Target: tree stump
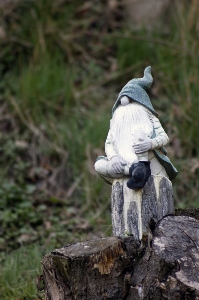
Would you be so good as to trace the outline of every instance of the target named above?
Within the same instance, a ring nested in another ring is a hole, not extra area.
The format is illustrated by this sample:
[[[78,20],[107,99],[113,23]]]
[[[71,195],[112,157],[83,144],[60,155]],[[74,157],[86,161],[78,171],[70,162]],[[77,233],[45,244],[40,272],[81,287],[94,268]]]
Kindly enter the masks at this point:
[[[165,216],[174,214],[173,194],[172,189],[172,185],[169,179],[165,177],[159,176],[151,176],[148,180],[143,189],[137,190],[132,190],[127,187],[128,178],[116,179],[114,180],[112,186],[112,193],[111,197],[112,209],[112,217],[113,235],[117,236],[128,235],[133,235],[136,240],[141,240],[143,233],[147,233],[150,232],[150,227],[152,223],[156,223],[160,220]]]
[[[43,275],[44,279],[46,300],[66,300],[77,299],[81,300],[92,299],[115,299],[119,299],[124,283],[125,269],[129,267],[132,263],[131,262],[135,258],[137,249],[139,245],[131,238],[124,239],[124,241],[115,237],[110,237],[108,238],[102,238],[81,243],[73,244],[63,248],[55,250],[50,254],[44,257],[42,264],[43,266]]]
[[[169,216],[162,219],[157,225],[153,232],[153,239],[146,235],[140,242],[132,237],[110,237],[69,245],[60,249],[57,249],[44,257],[42,262],[45,297],[46,300],[128,300],[150,299],[153,300],[175,299],[184,300],[199,299],[199,221],[193,218],[186,216]]]

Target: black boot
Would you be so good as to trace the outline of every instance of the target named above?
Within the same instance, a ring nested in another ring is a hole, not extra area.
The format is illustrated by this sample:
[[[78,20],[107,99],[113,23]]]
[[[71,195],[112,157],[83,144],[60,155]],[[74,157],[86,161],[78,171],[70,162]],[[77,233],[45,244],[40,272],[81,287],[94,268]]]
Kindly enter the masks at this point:
[[[140,161],[140,162],[133,164],[129,169],[129,173],[132,178],[127,182],[127,187],[130,189],[136,190],[138,189],[142,189],[147,181],[151,174],[150,163],[149,161]]]

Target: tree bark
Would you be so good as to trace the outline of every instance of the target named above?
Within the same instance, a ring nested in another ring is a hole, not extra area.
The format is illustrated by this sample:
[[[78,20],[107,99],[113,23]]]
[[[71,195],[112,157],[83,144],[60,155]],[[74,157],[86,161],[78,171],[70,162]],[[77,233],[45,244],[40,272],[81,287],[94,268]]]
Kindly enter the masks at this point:
[[[112,218],[113,234],[114,236],[129,235],[129,234],[133,235],[136,240],[141,240],[143,233],[150,233],[150,227],[154,223],[156,223],[160,220],[165,216],[174,214],[173,193],[172,189],[172,185],[169,179],[165,177],[159,176],[151,176],[148,180],[143,189],[136,190],[132,190],[127,187],[127,183],[128,179],[124,178],[120,179],[116,179],[113,181],[112,188],[111,202],[112,204]]]
[[[145,299],[157,300],[172,299],[180,300],[199,299],[199,221],[193,218],[186,216],[167,216],[158,223],[151,235],[144,235],[141,243],[132,237],[110,237],[69,245],[63,248],[55,250],[44,257],[42,262],[43,268],[44,287],[46,300],[110,300],[134,300]]]

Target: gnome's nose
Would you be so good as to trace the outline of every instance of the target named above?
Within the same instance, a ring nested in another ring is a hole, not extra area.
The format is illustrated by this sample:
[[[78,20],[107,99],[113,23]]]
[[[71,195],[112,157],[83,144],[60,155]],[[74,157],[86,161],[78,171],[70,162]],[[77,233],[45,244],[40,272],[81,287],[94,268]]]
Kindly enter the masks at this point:
[[[129,98],[127,96],[123,96],[120,101],[122,102],[120,103],[124,106],[128,105],[130,102]]]

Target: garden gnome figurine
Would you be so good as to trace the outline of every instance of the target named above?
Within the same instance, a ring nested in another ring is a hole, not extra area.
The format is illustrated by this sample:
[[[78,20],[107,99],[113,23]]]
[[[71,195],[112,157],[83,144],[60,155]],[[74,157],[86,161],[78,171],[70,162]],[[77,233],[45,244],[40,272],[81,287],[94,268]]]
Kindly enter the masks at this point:
[[[98,157],[95,166],[95,170],[109,183],[111,183],[114,189],[115,185],[122,187],[119,198],[123,195],[120,201],[124,201],[123,206],[128,202],[132,204],[133,199],[137,198],[139,192],[140,197],[140,203],[137,203],[141,210],[143,192],[142,190],[151,176],[156,177],[158,176],[157,180],[165,178],[172,180],[176,177],[177,171],[167,156],[167,152],[164,146],[168,143],[169,139],[160,123],[158,116],[152,105],[148,95],[147,90],[151,87],[153,80],[151,73],[151,67],[149,66],[144,71],[144,77],[130,80],[122,89],[112,109],[112,119],[110,122],[110,127],[105,144],[106,157],[102,156]],[[122,230],[125,231],[129,226],[124,225],[119,231],[118,235],[123,234]],[[113,201],[114,196],[112,191],[112,209],[115,204]],[[128,220],[123,220],[123,223],[128,223]],[[112,210],[112,220],[114,218]],[[160,191],[156,191],[158,195]],[[140,233],[137,234],[140,238]]]

